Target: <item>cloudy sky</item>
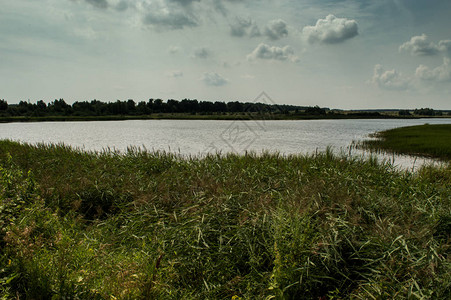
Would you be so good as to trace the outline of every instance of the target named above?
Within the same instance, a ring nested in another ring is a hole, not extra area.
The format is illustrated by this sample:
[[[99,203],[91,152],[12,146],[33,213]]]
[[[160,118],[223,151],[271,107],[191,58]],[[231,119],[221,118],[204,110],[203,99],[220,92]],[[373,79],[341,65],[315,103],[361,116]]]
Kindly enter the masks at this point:
[[[369,108],[404,108],[431,107],[437,109],[451,109],[451,0],[287,0],[38,0],[3,0],[0,15],[0,97],[11,103],[17,103],[21,100],[43,100],[48,102],[61,97],[69,102],[97,99],[101,101],[163,99],[191,99],[219,101],[253,101],[263,91],[279,104],[314,105],[348,109]]]

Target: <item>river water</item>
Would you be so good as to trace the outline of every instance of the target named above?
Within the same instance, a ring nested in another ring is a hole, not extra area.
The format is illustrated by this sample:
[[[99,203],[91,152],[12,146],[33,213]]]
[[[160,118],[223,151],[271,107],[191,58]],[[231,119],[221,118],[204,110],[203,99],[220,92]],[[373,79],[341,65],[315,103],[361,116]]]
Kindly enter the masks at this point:
[[[349,146],[355,141],[367,139],[369,134],[379,131],[398,127],[423,124],[451,124],[451,118],[445,119],[414,119],[340,120],[313,120],[291,121],[259,120],[244,121],[192,120],[138,120],[116,121],[64,122],[10,123],[0,124],[0,139],[8,139],[31,143],[62,143],[86,150],[100,151],[107,148],[124,151],[130,146],[145,148],[149,150],[159,150],[187,155],[202,155],[208,153],[226,153],[230,152],[243,153],[247,151],[254,151],[258,153],[262,151],[276,152],[287,155],[300,153],[305,154],[324,150],[329,146],[336,152],[349,152]],[[401,156],[395,156],[389,155],[386,159],[394,160],[395,164],[409,168],[429,161]],[[362,151],[352,150],[354,155],[361,155]]]

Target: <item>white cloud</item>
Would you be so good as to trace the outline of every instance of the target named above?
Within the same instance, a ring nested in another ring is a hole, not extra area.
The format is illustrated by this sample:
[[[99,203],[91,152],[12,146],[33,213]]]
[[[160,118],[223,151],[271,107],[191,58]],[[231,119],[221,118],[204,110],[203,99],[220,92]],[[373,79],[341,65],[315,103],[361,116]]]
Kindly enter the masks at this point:
[[[439,45],[440,52],[441,51],[446,51],[450,52],[451,50],[451,40],[441,40],[438,45]]]
[[[419,79],[423,80],[441,82],[447,81],[451,80],[451,72],[450,59],[446,57],[445,57],[442,65],[437,67],[433,69],[431,69],[427,66],[421,65],[417,68],[415,74]]]
[[[207,85],[212,86],[221,86],[226,85],[229,81],[225,78],[218,74],[214,72],[207,73],[207,72],[202,76],[201,80]]]
[[[256,37],[261,35],[260,31],[254,20],[250,19],[251,18],[246,19],[238,17],[236,17],[234,21],[230,26],[230,34],[233,36],[238,37],[242,37],[246,36],[251,37]]]
[[[258,59],[277,60],[284,61],[288,60],[296,63],[299,59],[294,53],[293,49],[288,45],[284,47],[270,46],[261,42],[247,57],[248,60],[251,61]]]
[[[146,25],[151,26],[157,29],[164,29],[175,30],[199,26],[199,19],[190,5],[192,1],[159,0],[161,1],[145,1],[137,3],[137,8],[142,12],[144,16],[142,20],[143,24]]]
[[[439,54],[437,53],[442,52],[451,51],[451,40],[442,40],[437,44],[428,41],[428,38],[426,34],[423,34],[419,36],[413,36],[409,41],[404,43],[399,47],[399,51],[406,51],[411,53],[411,55],[427,56]]]
[[[390,90],[406,90],[409,88],[411,80],[402,76],[402,74],[398,72],[394,69],[390,70],[386,70],[379,64],[374,67],[374,71],[372,81],[375,84],[380,88]]]
[[[356,21],[344,18],[338,18],[331,14],[324,19],[319,19],[315,26],[308,26],[304,27],[302,32],[310,43],[314,43],[318,42],[328,44],[340,43],[352,38],[358,35],[358,26]]]
[[[119,11],[125,11],[132,7],[136,8],[142,15],[141,21],[143,24],[158,30],[164,29],[167,30],[179,30],[201,26],[206,19],[215,22],[216,17],[215,12],[220,14],[225,17],[228,13],[224,3],[241,3],[241,0],[207,0],[203,1],[199,0],[142,0],[138,1],[132,0],[83,0],[91,3],[96,6],[106,8],[110,5],[115,7]],[[248,29],[250,37],[254,35],[258,32],[258,27],[252,25]],[[240,36],[240,25],[238,25],[236,32],[232,29],[236,33]],[[116,3],[114,5],[108,3],[108,2]],[[74,1],[81,1],[79,0],[71,0]]]
[[[438,86],[430,84],[438,83],[437,84],[451,81],[451,67],[449,58],[445,57],[443,60],[443,64],[435,68],[431,68],[427,66],[423,65],[418,66],[413,76],[405,76],[394,69],[390,70],[386,70],[380,65],[375,65],[373,76],[371,82],[379,87],[379,88],[389,90],[399,90],[397,91],[408,90],[425,91],[425,88],[433,88]]]
[[[142,22],[146,25],[152,25],[158,28],[162,28],[174,30],[178,29],[182,29],[186,27],[194,27],[198,26],[198,20],[193,16],[179,12],[165,11],[163,10],[159,12],[152,11],[146,14]]]
[[[234,23],[230,24],[230,32],[232,36],[241,37],[245,36],[247,33],[247,28],[248,28],[252,25],[252,21],[249,19],[245,19],[237,17]]]
[[[284,37],[288,36],[288,31],[286,22],[280,19],[276,19],[269,22],[267,26],[265,27],[264,32],[265,36],[272,40],[277,40]]]

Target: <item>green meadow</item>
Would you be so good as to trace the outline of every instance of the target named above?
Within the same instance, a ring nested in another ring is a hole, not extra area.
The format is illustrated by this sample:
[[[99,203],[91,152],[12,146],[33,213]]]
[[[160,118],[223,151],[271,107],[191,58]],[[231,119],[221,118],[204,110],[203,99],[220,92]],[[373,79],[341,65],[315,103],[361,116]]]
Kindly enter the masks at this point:
[[[363,141],[363,148],[380,150],[403,154],[427,156],[447,160],[451,160],[451,124],[432,125],[426,124],[415,126],[403,127],[385,131],[375,134],[376,140]]]
[[[4,299],[392,299],[451,299],[451,163],[439,167],[425,166],[414,172],[402,171],[374,158],[357,158],[335,155],[331,151],[310,155],[246,154],[208,155],[204,157],[181,157],[167,153],[131,148],[124,154],[112,151],[88,152],[62,145],[45,144],[29,145],[5,140],[0,142],[0,293]]]

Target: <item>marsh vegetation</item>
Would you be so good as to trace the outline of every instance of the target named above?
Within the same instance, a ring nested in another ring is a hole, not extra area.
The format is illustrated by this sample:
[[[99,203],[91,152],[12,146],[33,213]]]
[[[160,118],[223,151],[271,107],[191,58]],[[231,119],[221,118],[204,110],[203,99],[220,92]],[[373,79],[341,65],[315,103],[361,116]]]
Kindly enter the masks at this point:
[[[6,298],[43,299],[83,298],[88,299],[341,299],[433,298],[444,299],[451,297],[451,189],[451,164],[440,167],[423,167],[415,173],[398,170],[373,158],[363,159],[335,155],[328,151],[312,155],[245,154],[209,155],[202,157],[184,157],[162,152],[150,152],[130,147],[125,154],[112,151],[88,152],[61,145],[47,144],[28,145],[9,141],[0,141],[1,254],[0,259],[1,294]]]
[[[426,124],[424,125],[412,126],[397,128],[380,132],[374,134],[375,139],[365,141],[361,144],[364,148],[379,151],[379,150],[401,154],[418,155],[432,157],[447,160],[451,160],[451,124]]]

